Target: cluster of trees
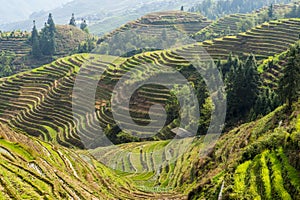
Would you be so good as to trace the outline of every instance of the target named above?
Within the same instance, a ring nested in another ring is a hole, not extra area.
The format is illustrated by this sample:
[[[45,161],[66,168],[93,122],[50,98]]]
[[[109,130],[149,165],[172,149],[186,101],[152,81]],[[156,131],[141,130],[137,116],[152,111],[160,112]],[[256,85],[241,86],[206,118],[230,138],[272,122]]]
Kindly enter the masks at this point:
[[[257,70],[257,62],[254,56],[250,55],[245,61],[240,60],[237,56],[234,57],[230,54],[226,62],[224,63],[218,62],[217,66],[222,73],[224,81],[225,81],[227,97],[227,117],[226,122],[228,126],[235,124],[240,121],[250,121],[257,118],[258,116],[262,116],[270,112],[279,106],[280,103],[278,95],[270,90],[269,88],[265,88],[261,87],[261,78]]]
[[[51,12],[48,17],[47,23],[46,21],[44,27],[39,33],[36,27],[35,21],[33,21],[33,27],[31,35],[30,42],[32,46],[32,50],[31,52],[34,58],[39,58],[43,56],[52,56],[55,54],[56,46],[55,42],[56,30],[55,24]],[[89,49],[93,48],[91,40],[87,40],[86,43],[85,43],[78,47],[80,53],[81,52],[89,52]],[[88,32],[88,26],[86,21],[82,19],[82,23],[80,24],[80,28],[84,31]],[[76,22],[75,18],[74,13],[73,13],[71,18],[69,24],[76,27]]]
[[[290,11],[291,12],[286,13],[285,16],[287,18],[299,18],[300,16],[300,6],[295,4]]]
[[[28,32],[26,31],[18,31],[4,32],[0,31],[0,39],[2,39],[7,38],[5,39],[14,38],[27,38],[28,36]]]
[[[88,25],[86,21],[87,20],[82,19],[82,21],[80,25],[80,29],[88,33],[89,33],[88,26]],[[74,13],[72,13],[72,16],[70,20],[69,25],[77,27],[76,21]]]
[[[42,56],[53,56],[55,53],[55,38],[56,30],[54,21],[52,17],[52,15],[50,12],[47,22],[45,22],[45,26],[44,27],[39,34],[36,27],[35,21],[33,21],[34,24],[31,37],[32,53],[32,54],[35,58],[39,58]]]
[[[218,0],[220,1],[214,0],[204,0],[204,1],[197,5],[193,7],[188,11],[193,12],[199,12],[211,19],[215,19],[222,16],[235,13],[248,13],[266,6],[276,3],[288,3],[292,1],[290,0],[254,0],[256,1],[250,0]]]
[[[12,62],[15,60],[16,56],[14,52],[6,51],[2,51],[0,54],[0,77],[5,77],[9,76],[13,74],[15,70],[15,67],[14,67]]]
[[[181,36],[175,37],[177,36],[168,37],[168,35],[172,35],[168,32],[171,30],[163,30],[155,36],[148,35],[147,33],[140,33],[134,30],[132,31],[124,31],[126,32],[116,34],[106,40],[98,42],[99,46],[98,46],[96,51],[99,53],[104,54],[119,56],[129,57],[142,52],[156,50],[167,49],[177,44],[181,43],[185,43],[186,38]]]
[[[227,96],[227,116],[228,122],[235,122],[249,117],[250,111],[253,112],[254,105],[258,99],[259,93],[259,75],[257,69],[257,64],[254,56],[252,55],[249,56],[246,61],[242,61],[237,57],[234,58],[230,55],[226,64],[224,64],[221,68],[218,64],[219,69],[220,67],[225,80]]]
[[[281,102],[283,103],[287,103],[288,107],[291,108],[293,102],[298,100],[298,99],[300,95],[300,43],[298,42],[297,44],[293,45],[290,49],[287,54],[287,62],[285,67],[283,71],[283,75],[280,80],[279,82],[278,93],[280,97]]]
[[[88,37],[85,41],[81,42],[78,46],[75,53],[87,53],[91,52],[96,48],[97,42],[97,38],[95,37]]]

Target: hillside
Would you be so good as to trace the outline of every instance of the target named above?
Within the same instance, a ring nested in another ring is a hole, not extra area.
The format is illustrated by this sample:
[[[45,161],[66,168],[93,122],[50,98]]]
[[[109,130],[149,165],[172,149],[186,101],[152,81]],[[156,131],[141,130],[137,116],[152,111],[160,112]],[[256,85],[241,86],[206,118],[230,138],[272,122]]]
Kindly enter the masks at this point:
[[[200,30],[195,34],[193,36],[197,41],[201,41],[208,40],[219,37],[229,35],[237,35],[238,33],[247,31],[254,27],[263,23],[270,20],[268,14],[268,7],[263,7],[263,8],[256,10],[251,13],[243,14],[231,14],[220,18],[216,20],[208,26]],[[280,19],[284,18],[285,14],[289,12],[297,2],[292,4],[277,4],[273,5],[273,11],[274,19]]]
[[[39,33],[33,28],[31,40],[27,32],[1,32],[0,51],[0,113],[0,199],[118,199],[122,200],[133,199],[223,200],[227,199],[286,200],[300,199],[300,20],[300,6],[276,5],[246,14],[231,14],[212,22],[201,14],[182,11],[162,11],[148,14],[124,25],[100,38],[89,34],[74,26],[64,25],[55,25],[50,14],[44,29]],[[75,0],[55,11],[58,18],[63,19],[72,9],[77,8],[78,14],[100,23],[117,19],[118,23],[152,9],[157,10],[182,4],[191,6],[190,1],[177,0],[173,2],[158,0],[145,1],[129,0],[115,2],[88,0]],[[267,4],[262,1],[250,2],[247,8],[237,7],[248,1],[224,0],[203,0],[203,4],[221,14],[236,9],[246,12],[249,8]],[[10,64],[17,66],[16,74],[10,75]],[[200,35],[197,42],[191,37]],[[250,20],[252,24],[245,26]],[[115,25],[107,25],[112,29]],[[222,6],[214,9],[217,4]]]
[[[175,198],[180,199],[180,196],[175,194],[151,194],[140,191],[132,186],[133,184],[131,180],[125,178],[121,178],[115,172],[96,161],[86,152],[73,150],[41,141],[27,136],[22,133],[13,131],[1,123],[0,128],[0,155],[1,159],[0,163],[1,167],[0,174],[0,197],[3,199],[117,199],[130,199],[149,198],[153,199],[168,198]]]
[[[300,194],[299,170],[299,140],[300,126],[299,103],[294,105],[293,112],[287,112],[285,107],[281,107],[268,115],[256,121],[238,127],[221,137],[216,146],[205,156],[199,158],[199,151],[201,147],[202,139],[195,139],[189,147],[190,150],[174,163],[162,169],[157,177],[154,173],[125,173],[115,172],[98,163],[84,151],[75,151],[35,139],[16,132],[1,124],[0,136],[1,175],[1,198],[53,198],[57,199],[74,198],[93,198],[104,199],[108,198],[131,199],[144,198],[159,199],[163,198],[170,199],[186,199],[188,195],[190,199],[200,199],[204,198],[215,199],[221,193],[224,198],[239,198],[242,194],[246,199],[250,199],[254,196],[261,199],[275,197],[279,199],[298,199]],[[126,150],[139,152],[141,145],[144,152],[148,154],[166,142],[153,142],[122,145]],[[143,161],[131,157],[131,164],[125,163],[123,165],[142,166]],[[155,195],[149,192],[166,191],[172,194],[159,193]],[[145,185],[139,188],[148,192],[142,192],[133,188]],[[177,191],[183,195],[177,195],[170,191]],[[147,158],[146,162],[151,169],[151,163]],[[92,154],[97,155],[98,150]]]
[[[73,119],[71,105],[71,95],[75,77],[82,63],[92,58],[93,67],[87,68],[86,77],[87,81],[93,79],[88,75],[93,73],[99,69],[107,69],[104,75],[103,80],[99,82],[99,87],[98,98],[96,102],[97,114],[101,127],[106,128],[109,123],[112,128],[115,124],[109,104],[114,86],[121,77],[131,69],[136,68],[137,80],[142,78],[141,66],[144,61],[168,65],[175,69],[181,69],[185,66],[188,71],[189,62],[178,55],[185,55],[192,56],[200,51],[197,46],[202,44],[198,44],[172,50],[151,52],[137,55],[130,58],[120,60],[116,63],[109,64],[117,57],[77,55],[60,59],[50,64],[31,71],[1,80],[1,84],[0,88],[5,94],[1,100],[3,103],[1,109],[1,120],[32,135],[41,137],[48,141],[53,141],[67,146],[74,145],[83,147],[74,129],[75,125]],[[221,58],[226,59],[230,51],[244,55],[254,53],[257,59],[261,59],[276,53],[284,52],[293,43],[298,40],[298,34],[292,31],[289,31],[284,37],[280,35],[283,27],[285,30],[296,30],[300,29],[300,22],[296,19],[290,19],[277,22],[273,22],[269,25],[265,24],[237,37],[227,37],[217,40],[213,43],[204,45],[208,52],[216,59]],[[149,118],[145,112],[150,108],[152,104],[159,103],[166,104],[170,98],[170,91],[150,85],[140,90],[137,94],[136,101],[140,102],[133,110],[133,115],[139,123],[146,123]],[[173,135],[171,131],[175,124],[171,121],[169,124],[155,139],[166,139]],[[83,130],[89,133],[94,129],[82,125]],[[274,38],[282,37],[282,41],[277,41],[278,45],[275,44]],[[262,50],[269,46],[276,46],[276,49]],[[260,38],[261,43],[266,47],[259,45],[256,38]],[[48,117],[50,112],[53,117]],[[92,117],[91,122],[95,123]]]
[[[203,45],[207,50],[208,53],[215,58],[225,59],[230,51],[234,54],[242,56],[248,55],[251,53],[255,54],[257,59],[264,59],[287,50],[288,46],[294,43],[300,38],[298,32],[300,27],[300,23],[299,19],[282,19],[276,21],[266,22],[261,25],[254,28],[246,32],[238,34],[237,36],[227,36],[220,38],[214,39],[211,41],[204,41]],[[188,51],[193,49],[193,47],[188,47],[182,50],[184,51]]]
[[[83,31],[80,29],[73,26],[67,25],[57,25],[56,28],[57,28],[56,41],[56,54],[55,56],[63,57],[68,55],[77,48],[79,44],[84,41],[88,38],[88,34]]]
[[[11,63],[11,67],[13,70],[12,74],[13,74],[35,68],[48,63],[53,60],[50,58],[36,59],[29,55],[31,54],[32,47],[29,41],[30,35],[28,32],[13,31],[15,32],[3,32],[0,41],[0,52],[2,51],[9,52],[15,54],[12,62]],[[66,25],[56,25],[57,31],[55,40],[56,46],[56,52],[55,57],[63,57],[68,55],[74,51],[78,46],[80,44],[88,38],[88,34],[77,28],[72,26]]]
[[[189,35],[197,32],[212,23],[206,19],[206,18],[199,14],[179,11],[165,11],[163,12],[159,12],[148,14],[144,16],[137,20],[128,23],[101,38],[101,40],[106,40],[120,33],[128,31],[133,31],[139,34],[140,37],[150,37],[161,36],[162,32],[164,29],[171,33],[172,30],[178,31]]]
[[[156,163],[160,163],[163,156],[158,155],[169,155],[169,148],[163,148],[171,141],[135,143],[121,145],[119,148],[105,149],[100,148],[92,151],[92,154],[101,161],[105,160],[117,169],[122,171],[131,172],[123,175],[134,181],[136,186],[145,185],[144,189],[149,190],[156,187],[162,190],[173,191],[177,191],[186,195],[191,199],[216,199],[221,194],[224,199],[240,199],[242,195],[246,199],[253,199],[254,195],[257,199],[298,199],[300,196],[300,190],[299,147],[300,121],[299,108],[299,102],[293,106],[293,112],[289,112],[284,106],[277,109],[275,111],[260,119],[240,126],[224,134],[218,141],[215,147],[203,150],[203,138],[191,138],[180,141],[182,147],[185,143],[189,144],[186,152],[173,163],[167,160],[163,160],[166,165],[157,171],[152,171]],[[177,155],[181,148],[173,147],[174,154]],[[204,151],[204,156],[198,153]],[[128,159],[125,155],[130,155]],[[142,148],[142,157],[140,152]],[[191,144],[188,140],[192,140]]]

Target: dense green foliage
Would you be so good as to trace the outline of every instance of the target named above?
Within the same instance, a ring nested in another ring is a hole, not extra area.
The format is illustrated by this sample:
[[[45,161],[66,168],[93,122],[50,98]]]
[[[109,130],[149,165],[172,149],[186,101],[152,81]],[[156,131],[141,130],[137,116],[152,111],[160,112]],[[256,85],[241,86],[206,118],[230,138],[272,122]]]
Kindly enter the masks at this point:
[[[233,118],[235,122],[236,122],[248,115],[251,109],[253,109],[255,103],[258,97],[259,93],[259,76],[257,70],[257,66],[255,58],[253,55],[250,55],[245,62],[240,62],[237,58],[230,62],[231,58],[229,58],[229,63],[227,63],[227,67],[228,65],[230,70],[226,77],[226,86],[228,106],[227,118],[230,122]]]
[[[95,50],[97,43],[97,38],[93,37],[88,37],[88,38],[80,43],[75,51],[77,53],[88,53],[93,51],[94,50]]]
[[[34,22],[34,26],[32,31],[31,38],[32,52],[31,52],[34,57],[36,58],[40,58],[42,54],[40,47],[39,37],[38,32],[36,28],[35,21]]]
[[[32,50],[32,55],[36,58],[40,58],[42,55],[47,56],[53,56],[55,53],[55,39],[56,29],[52,16],[50,12],[47,22],[45,24],[44,28],[42,29],[40,34],[38,34],[38,32],[36,28],[35,22],[34,20],[34,25],[31,36]]]
[[[13,66],[13,62],[16,56],[13,52],[7,51],[2,51],[0,54],[0,77],[4,77],[12,75],[15,70],[15,68]]]
[[[95,50],[97,53],[118,56],[130,57],[137,54],[148,51],[160,50],[172,47],[174,45],[180,42],[181,38],[184,42],[185,38],[168,37],[169,30],[157,31],[159,35],[155,36],[151,36],[141,35],[136,31],[127,31],[123,33],[119,33],[114,35],[110,38],[100,43],[100,44]]]
[[[280,97],[283,102],[287,102],[287,103],[290,109],[292,104],[295,101],[297,101],[300,94],[300,47],[300,43],[295,44],[297,45],[292,46],[288,53],[287,54],[287,63],[283,71],[283,75],[281,79],[280,79],[278,92]]]

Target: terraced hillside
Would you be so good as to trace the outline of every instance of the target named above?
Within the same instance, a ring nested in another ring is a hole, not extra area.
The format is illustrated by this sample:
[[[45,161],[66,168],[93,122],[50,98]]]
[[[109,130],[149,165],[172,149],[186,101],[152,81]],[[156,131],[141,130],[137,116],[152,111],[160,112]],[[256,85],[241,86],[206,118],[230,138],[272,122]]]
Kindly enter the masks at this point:
[[[181,143],[189,143],[188,147],[180,157],[175,162],[167,161],[159,168],[154,167],[156,163],[160,163],[164,157],[168,157],[171,151],[161,151],[171,141],[149,142],[124,144],[112,149],[100,148],[92,151],[92,154],[99,160],[104,160],[113,168],[117,170],[126,171],[132,173],[121,173],[123,176],[133,180],[136,186],[141,186],[145,190],[153,191],[155,189],[169,191],[177,191],[186,195],[191,199],[217,199],[220,194],[225,199],[239,199],[242,197],[246,199],[292,199],[298,199],[300,195],[299,140],[300,129],[299,101],[294,107],[294,112],[289,112],[285,107],[281,107],[264,117],[256,121],[242,125],[225,134],[220,138],[215,147],[203,149],[203,138],[191,138],[182,140]],[[183,150],[177,146],[172,153],[177,154]]]
[[[44,64],[51,62],[51,59],[45,58],[40,60],[34,59],[29,56],[32,48],[29,41],[30,34],[25,32],[12,32],[10,33],[2,33],[2,37],[0,40],[0,51],[8,51],[13,52],[16,56],[12,63],[15,69],[16,69],[15,73],[25,71],[29,68],[33,68],[38,67]],[[88,36],[85,32],[75,27],[66,25],[57,25],[56,44],[56,52],[55,57],[63,57],[68,55],[74,51],[78,46],[82,42],[86,40]]]
[[[219,142],[209,158],[204,161],[196,161],[198,167],[193,171],[198,171],[195,177],[199,177],[199,170],[204,177],[208,174],[210,178],[201,178],[200,184],[197,187],[190,195],[191,199],[205,198],[216,198],[221,192],[222,198],[238,199],[242,196],[246,199],[298,199],[300,194],[299,143],[299,102],[294,108],[293,112],[287,112],[284,106],[280,108],[261,119],[251,123],[243,125],[233,130],[224,136]],[[213,170],[206,171],[207,167],[205,166],[215,162],[221,162],[223,163]],[[208,184],[205,188],[203,184]]]
[[[25,56],[29,54],[31,50],[31,46],[27,43],[27,37],[23,38],[2,38],[0,41],[0,51],[11,51],[15,53],[18,57],[22,57]]]
[[[225,37],[218,40],[211,44],[208,43],[192,45],[172,50],[150,52],[137,55],[127,59],[123,58],[116,63],[111,63],[117,57],[109,56],[93,56],[89,58],[87,55],[76,55],[58,60],[50,64],[34,70],[1,80],[0,90],[2,95],[1,102],[1,113],[0,118],[2,122],[8,123],[13,127],[20,129],[32,135],[41,137],[47,141],[54,141],[67,146],[76,146],[83,147],[77,132],[78,131],[93,135],[98,119],[102,128],[106,129],[107,127],[114,128],[116,124],[112,115],[110,104],[112,92],[116,83],[129,71],[135,70],[136,80],[142,79],[147,66],[145,64],[153,63],[157,66],[157,70],[163,70],[165,65],[180,70],[189,68],[190,64],[185,58],[193,57],[203,51],[200,47],[203,45],[214,59],[227,58],[229,52],[245,55],[253,53],[260,59],[286,50],[294,41],[298,40],[298,35],[294,30],[300,30],[300,21],[297,19],[289,19],[262,25],[251,31],[232,38]],[[77,129],[72,114],[71,97],[75,77],[80,67],[85,61],[93,59],[89,66],[85,66],[86,70],[84,76],[87,82],[96,71],[107,69],[99,84],[95,106],[97,110],[97,116],[90,116],[81,122],[81,126]],[[154,104],[160,103],[165,107],[170,97],[170,93],[168,89],[164,88],[159,88],[155,85],[150,85],[142,88],[136,93],[133,106],[130,112],[133,117],[138,124],[146,124],[149,122],[149,108]],[[169,121],[167,126],[151,139],[170,139],[174,134],[171,130],[179,123],[175,120]],[[127,108],[121,108],[119,114],[121,119],[126,123],[126,119]],[[289,30],[284,36],[280,35],[284,30]],[[143,132],[151,136],[151,130]],[[156,109],[151,114],[157,115]],[[278,37],[282,37],[280,41],[276,40]],[[85,120],[89,121],[88,127]],[[119,136],[111,136],[115,139]],[[265,45],[260,45],[258,41]],[[137,139],[131,138],[130,141]],[[206,56],[201,59],[207,59]],[[121,94],[120,100],[123,98]]]
[[[5,52],[12,52],[15,56],[15,57],[14,61],[12,61],[14,66],[18,67],[16,68],[21,68],[21,65],[24,61],[26,56],[30,54],[31,50],[31,46],[29,45],[27,41],[28,41],[29,34],[25,32],[3,32],[5,33],[1,33],[0,44],[0,52],[4,51]]]
[[[259,67],[259,71],[263,73],[262,74],[263,86],[274,89],[278,87],[278,83],[281,76],[282,78],[282,70],[286,64],[287,58],[287,52],[283,52],[283,53],[273,57],[270,57],[262,62],[262,63]]]
[[[268,23],[265,23],[250,30],[244,33],[241,33],[236,36],[227,36],[220,38],[214,39],[211,41],[206,41],[201,44],[206,48],[208,53],[214,58],[224,59],[228,56],[228,52],[241,56],[246,56],[252,53],[252,54],[256,55],[256,59],[264,59],[287,50],[288,47],[299,39],[300,23],[300,19],[281,19],[283,20],[272,21]],[[186,51],[188,52],[193,50],[192,46],[181,49],[180,51]]]
[[[162,168],[157,172],[151,172],[151,159],[143,156],[131,157],[123,161],[123,166],[136,169],[145,167],[144,173],[129,173],[115,172],[105,167],[94,160],[84,151],[75,151],[35,139],[13,131],[5,125],[1,125],[0,155],[1,159],[1,196],[7,198],[48,198],[63,199],[67,198],[130,199],[146,198],[153,199],[186,199],[188,195],[190,199],[206,198],[213,199],[221,193],[224,198],[237,198],[244,197],[251,200],[253,196],[262,199],[272,197],[278,199],[298,199],[300,194],[299,163],[299,140],[300,126],[299,103],[294,105],[294,112],[290,113],[283,106],[261,119],[241,126],[224,135],[213,149],[207,149],[207,154],[199,157],[199,152],[201,148],[202,138],[194,138],[188,149],[175,163],[171,163]],[[141,147],[143,154],[149,154],[165,145],[168,141],[136,143],[122,145],[120,153],[125,149],[139,154]],[[163,190],[169,194],[159,193],[154,193]],[[135,186],[140,189],[149,192],[140,192]],[[161,162],[154,158],[152,162]],[[106,158],[115,159],[113,155]],[[183,194],[178,196],[174,191]]]
[[[269,8],[265,7],[261,9],[256,10],[251,13],[247,14],[234,14],[228,15],[219,19],[218,19],[203,29],[199,29],[199,31],[192,36],[199,42],[227,35],[236,35],[241,32],[248,30],[266,21],[269,21],[267,13]],[[291,10],[294,4],[275,4],[273,7],[274,16],[278,19],[283,18],[285,14]]]
[[[140,132],[136,125],[149,125],[152,115],[158,122],[161,118],[160,108],[151,106],[158,103],[167,109],[174,94],[168,88],[151,83],[138,88],[132,96],[129,106],[118,107],[118,112],[113,112],[111,101],[113,94],[117,103],[125,101],[128,90],[137,82],[145,80],[156,72],[164,72],[164,77],[172,77],[176,72],[168,68],[180,71],[188,81],[194,82],[198,77],[189,60],[198,57],[206,61],[212,56],[213,60],[227,59],[229,52],[244,57],[252,53],[263,63],[260,68],[267,87],[276,87],[277,78],[284,63],[286,50],[299,39],[300,19],[285,19],[264,24],[237,36],[225,37],[172,49],[141,53],[128,58],[93,54],[79,54],[61,58],[35,69],[0,79],[0,197],[15,199],[219,199],[300,199],[300,157],[299,153],[300,135],[300,101],[294,104],[291,111],[284,105],[268,115],[249,123],[238,126],[222,136],[215,146],[203,146],[204,136],[181,139],[176,137],[173,144],[170,139],[174,136],[173,129],[179,125],[179,118],[167,118],[167,124],[157,135],[152,135],[156,127],[148,127]],[[173,27],[172,16],[160,14],[161,18],[157,19],[157,15],[149,15],[142,23],[154,26],[164,26],[169,23]],[[131,142],[110,147],[97,135],[99,126],[113,143]],[[115,120],[116,115],[126,126],[131,118],[138,124],[129,127],[127,131],[120,130]],[[126,86],[120,88],[120,93],[115,94],[115,85],[125,79]],[[76,93],[73,92],[75,83],[83,84]],[[94,82],[97,87],[95,97],[86,94],[93,93]],[[214,78],[208,67],[205,75]],[[167,86],[172,85],[173,79],[166,79]],[[72,29],[63,29],[71,37]],[[109,165],[111,169],[99,163],[100,160]],[[267,85],[271,79],[274,85]],[[75,106],[77,113],[72,112]],[[88,152],[85,148],[94,149]],[[90,114],[89,109],[96,112]],[[284,52],[281,56],[275,55]],[[277,60],[271,64],[271,60]]]
[[[2,96],[1,101],[1,114],[0,121],[8,123],[13,127],[20,129],[32,135],[40,137],[47,141],[53,141],[68,146],[73,145],[83,147],[75,129],[75,124],[72,113],[71,97],[75,76],[83,62],[89,57],[83,54],[64,58],[29,72],[22,73],[2,80],[1,85]],[[100,82],[99,88],[103,88],[98,93],[98,99],[96,99],[96,105],[98,117],[101,125],[105,128],[108,124],[115,125],[110,111],[106,107],[106,103],[108,103],[114,86],[113,83],[120,78],[122,71],[118,72],[113,67],[118,68],[118,66],[109,65],[111,66],[108,70],[103,83]],[[88,68],[89,72],[86,75],[87,80],[94,78],[90,76],[94,71],[102,68],[106,68],[109,63],[104,59],[108,56],[100,56],[92,62],[93,66]],[[156,90],[157,95],[163,97],[157,97],[152,93],[141,93],[142,96],[137,98],[143,99],[147,98],[151,99],[153,103],[158,102],[162,102],[168,98],[168,94],[163,94],[164,90]],[[89,133],[93,132],[93,125],[80,127]],[[138,118],[141,122],[145,121],[144,114],[137,111]],[[151,101],[143,106],[147,107],[152,105]],[[114,57],[108,57],[108,60],[115,59]],[[96,123],[93,119],[89,123]]]
[[[131,30],[135,31],[140,34],[141,37],[152,37],[161,36],[162,30],[165,29],[170,31],[175,30],[188,34],[192,34],[197,32],[203,28],[209,25],[211,22],[206,19],[206,18],[199,14],[179,11],[168,11],[164,12],[159,12],[146,15],[140,19],[126,24],[105,36],[98,42],[100,42],[117,34],[124,31]]]
[[[208,26],[202,29],[201,29],[195,34],[193,36],[197,41],[201,41],[214,38],[219,37],[222,35],[235,35],[239,32],[238,27],[238,23],[244,20],[248,17],[250,17],[245,14],[233,14],[219,19]]]
[[[156,199],[185,199],[175,193],[163,194],[152,194],[140,191],[132,186],[133,182],[123,177],[122,178],[113,171],[104,166],[89,156],[88,152],[80,151],[76,151],[65,148],[38,140],[13,131],[6,126],[1,124],[0,127],[0,155],[1,159],[0,163],[1,167],[0,174],[0,195],[1,199],[139,199],[143,198]]]

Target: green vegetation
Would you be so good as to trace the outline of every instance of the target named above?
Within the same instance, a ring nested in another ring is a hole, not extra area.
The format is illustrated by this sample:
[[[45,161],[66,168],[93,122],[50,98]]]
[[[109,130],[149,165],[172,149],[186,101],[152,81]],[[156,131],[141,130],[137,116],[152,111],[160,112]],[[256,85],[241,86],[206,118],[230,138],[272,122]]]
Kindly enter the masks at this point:
[[[167,12],[161,12],[149,14],[138,20],[125,24],[120,28],[105,36],[98,41],[99,46],[96,51],[102,54],[105,54],[129,57],[140,53],[148,51],[168,49],[175,46],[188,44],[190,43],[190,39],[184,34],[194,34],[211,23],[200,14],[196,14],[177,11],[169,11]]]
[[[39,36],[34,20],[34,25],[31,36],[32,50],[32,55],[36,58],[40,58],[42,55],[47,56],[53,56],[55,53],[55,38],[56,30],[52,15],[50,12],[47,22],[46,22],[44,27],[42,30],[40,35]]]
[[[13,61],[15,60],[16,56],[14,52],[6,51],[2,51],[0,54],[0,77],[3,77],[12,75],[15,70],[13,66]]]
[[[0,75],[8,76],[0,79],[0,199],[168,199],[300,199],[300,104],[299,97],[300,47],[299,42],[300,20],[296,18],[275,20],[282,10],[281,16],[296,10],[291,5],[281,6],[269,3],[267,7],[254,14],[233,14],[212,23],[201,15],[177,11],[150,14],[136,21],[129,23],[100,39],[87,34],[87,24],[83,21],[80,29],[76,27],[74,13],[68,26],[55,26],[51,14],[43,31],[38,32],[34,23],[31,37],[18,36],[19,32],[1,34],[0,45],[9,42],[0,55]],[[214,96],[221,96],[218,91],[209,96],[205,81],[205,76],[214,81],[219,79],[211,72],[213,58],[224,80],[228,106],[224,132],[215,144],[207,146],[205,135],[211,122],[212,113],[218,111]],[[188,87],[172,83],[173,75],[178,72],[189,82],[198,99],[201,117],[191,119],[182,127],[198,126],[197,136],[181,139],[174,136],[179,124],[191,115],[192,109],[181,109],[177,96],[187,101],[191,99]],[[237,11],[243,12],[266,5],[261,1],[205,1],[201,4],[212,4],[203,9],[208,13],[217,6],[220,15]],[[31,55],[37,58],[48,57],[55,60],[36,68],[12,75],[17,70],[13,64],[20,54],[16,50],[20,44],[28,52],[28,46],[32,48]],[[129,106],[120,106],[117,113],[112,110],[112,95],[119,102],[124,102],[129,88],[159,72],[170,78],[165,86],[154,83],[145,84],[132,93]],[[175,32],[190,34],[205,33],[200,43],[187,44],[177,39],[178,35],[163,31],[166,26]],[[161,105],[167,113],[165,126],[155,135],[158,127],[147,127],[148,123],[164,117],[155,104]],[[198,55],[205,62],[202,77],[187,59]],[[99,126],[114,145],[108,147],[102,136],[98,137]],[[137,124],[123,130],[117,124],[121,122],[127,125],[129,118]],[[126,76],[126,83],[116,94],[115,87]],[[73,93],[75,81],[83,86],[78,93]],[[92,101],[91,109],[96,113],[89,113],[86,107]],[[83,91],[96,93],[91,99]],[[98,41],[99,46],[94,53],[90,53]],[[73,102],[80,112],[73,113]],[[134,40],[124,43],[129,36],[134,36]],[[97,91],[92,91],[92,85],[96,81]],[[182,45],[169,49],[175,42]],[[138,31],[132,35],[126,34],[134,29]],[[158,41],[161,47],[151,48]],[[262,15],[268,19],[261,25],[256,24],[264,21]],[[96,77],[97,73],[103,71],[101,77]],[[137,126],[145,126],[141,132]],[[203,54],[206,50],[210,56]],[[211,41],[203,40],[210,37]]]
[[[287,63],[283,71],[283,75],[280,80],[279,85],[279,94],[283,102],[287,102],[287,103],[290,109],[291,107],[293,102],[298,100],[300,88],[300,58],[299,51],[300,45],[298,42],[296,45],[292,46],[288,53],[287,54]]]

